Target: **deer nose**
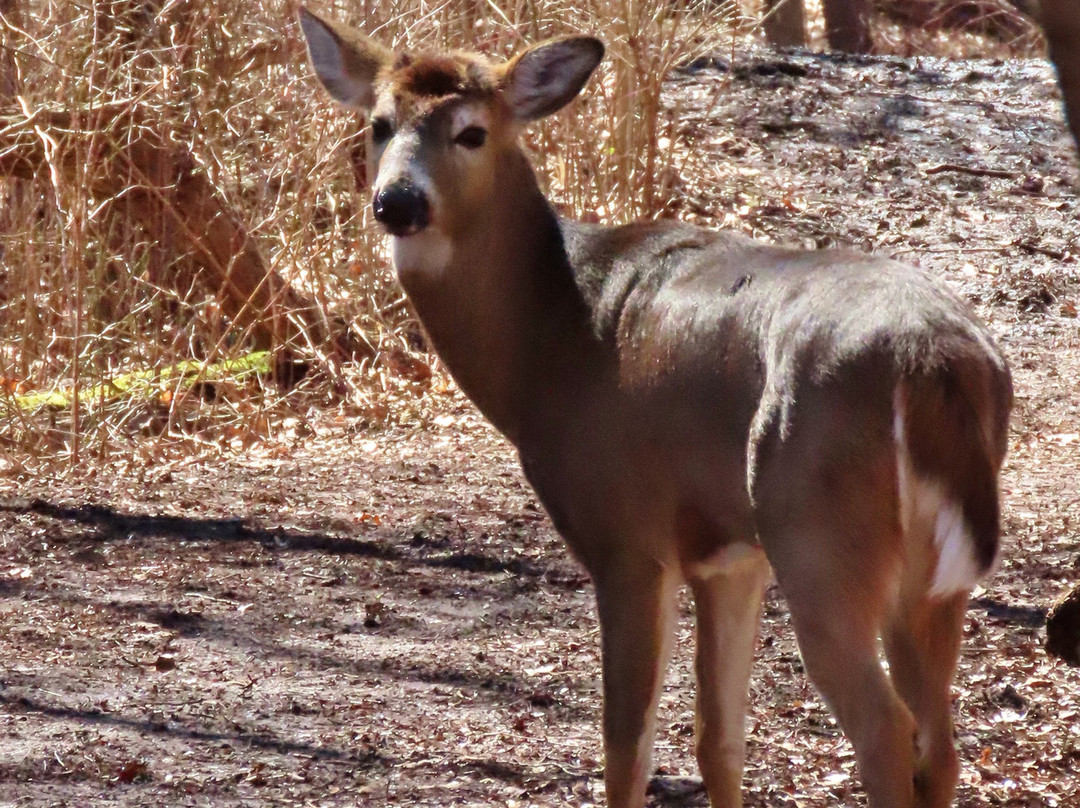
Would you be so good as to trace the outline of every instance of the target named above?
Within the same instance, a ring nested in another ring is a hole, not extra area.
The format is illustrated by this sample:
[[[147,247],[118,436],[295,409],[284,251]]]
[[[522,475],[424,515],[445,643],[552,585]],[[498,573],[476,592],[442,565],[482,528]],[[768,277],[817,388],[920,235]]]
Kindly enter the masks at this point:
[[[429,224],[430,212],[427,196],[422,190],[408,183],[394,183],[382,189],[375,194],[373,204],[375,218],[394,236],[407,236],[421,231]]]

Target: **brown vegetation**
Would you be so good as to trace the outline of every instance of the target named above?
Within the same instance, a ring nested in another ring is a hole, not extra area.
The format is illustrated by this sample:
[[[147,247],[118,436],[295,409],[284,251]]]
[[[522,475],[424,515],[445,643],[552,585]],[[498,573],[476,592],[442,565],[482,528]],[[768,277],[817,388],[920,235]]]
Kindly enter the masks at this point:
[[[282,350],[320,372],[308,377],[312,393],[358,400],[379,419],[388,413],[369,391],[385,386],[385,374],[422,382],[431,375],[418,330],[392,281],[380,238],[368,232],[365,178],[351,158],[366,149],[364,133],[328,114],[314,86],[287,76],[301,64],[294,0],[258,5],[211,0],[199,4],[106,0],[87,6],[49,0],[5,1],[0,69],[0,250],[0,308],[7,334],[19,336],[0,351],[0,456],[9,468],[26,468],[48,458],[75,460],[87,442],[98,452],[127,451],[142,402],[104,407],[74,399],[70,409],[23,406],[15,396],[34,391],[96,389],[121,373],[164,368],[188,359],[215,362],[260,348]],[[530,143],[565,206],[624,220],[668,207],[688,152],[672,150],[673,118],[659,113],[659,85],[673,64],[718,43],[728,30],[725,19],[651,0],[621,17],[600,0],[555,13],[555,5],[499,10],[477,0],[454,0],[434,14],[416,14],[406,2],[387,3],[363,15],[364,23],[416,48],[468,38],[499,54],[521,42],[577,27],[603,27],[612,54],[587,125],[557,120],[532,135]],[[219,436],[274,428],[267,410],[287,412],[297,404],[262,384],[244,394],[258,401],[251,418],[219,406],[208,416]],[[207,407],[195,397],[179,394],[162,401],[172,438],[186,437],[176,426]],[[357,356],[368,361],[342,368],[336,358]],[[548,143],[570,144],[556,157]]]
[[[103,202],[102,214],[122,216],[110,232],[128,231],[137,223],[164,253],[163,261],[172,272],[151,279],[181,296],[194,281],[216,296],[226,317],[249,333],[252,346],[261,350],[277,346],[333,343],[342,356],[353,356],[345,341],[328,333],[317,308],[266,267],[237,212],[224,204],[187,148],[166,139],[127,105],[111,104],[81,112],[44,110],[27,115],[0,116],[0,175],[30,181],[50,172],[54,180],[67,186],[76,183]],[[188,261],[195,266],[191,273],[178,270]]]

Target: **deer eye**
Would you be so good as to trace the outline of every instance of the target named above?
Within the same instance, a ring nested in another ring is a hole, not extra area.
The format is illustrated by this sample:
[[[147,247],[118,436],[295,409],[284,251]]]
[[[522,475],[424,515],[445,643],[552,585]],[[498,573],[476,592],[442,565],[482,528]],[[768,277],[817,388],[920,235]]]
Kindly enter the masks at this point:
[[[385,118],[375,118],[371,123],[372,136],[374,143],[382,143],[390,139],[393,134],[393,127],[390,121]]]
[[[454,143],[471,150],[477,149],[484,145],[487,134],[486,130],[478,126],[468,126],[459,133],[454,139]]]

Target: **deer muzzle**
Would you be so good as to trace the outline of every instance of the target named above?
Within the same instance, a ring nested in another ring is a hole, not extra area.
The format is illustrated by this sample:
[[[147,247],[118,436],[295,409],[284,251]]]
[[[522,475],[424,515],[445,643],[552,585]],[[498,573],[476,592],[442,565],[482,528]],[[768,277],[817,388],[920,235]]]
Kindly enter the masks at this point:
[[[396,182],[382,188],[375,193],[373,201],[374,217],[391,234],[398,237],[413,235],[425,229],[430,221],[430,205],[426,194],[423,190],[408,182]]]

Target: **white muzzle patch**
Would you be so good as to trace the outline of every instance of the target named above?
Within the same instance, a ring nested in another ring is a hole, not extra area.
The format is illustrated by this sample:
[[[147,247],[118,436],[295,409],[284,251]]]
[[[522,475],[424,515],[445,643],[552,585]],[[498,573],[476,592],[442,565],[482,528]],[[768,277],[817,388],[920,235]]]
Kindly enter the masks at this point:
[[[453,244],[434,224],[416,234],[405,237],[390,237],[393,264],[399,280],[407,291],[411,283],[435,281],[446,272],[453,255]]]

